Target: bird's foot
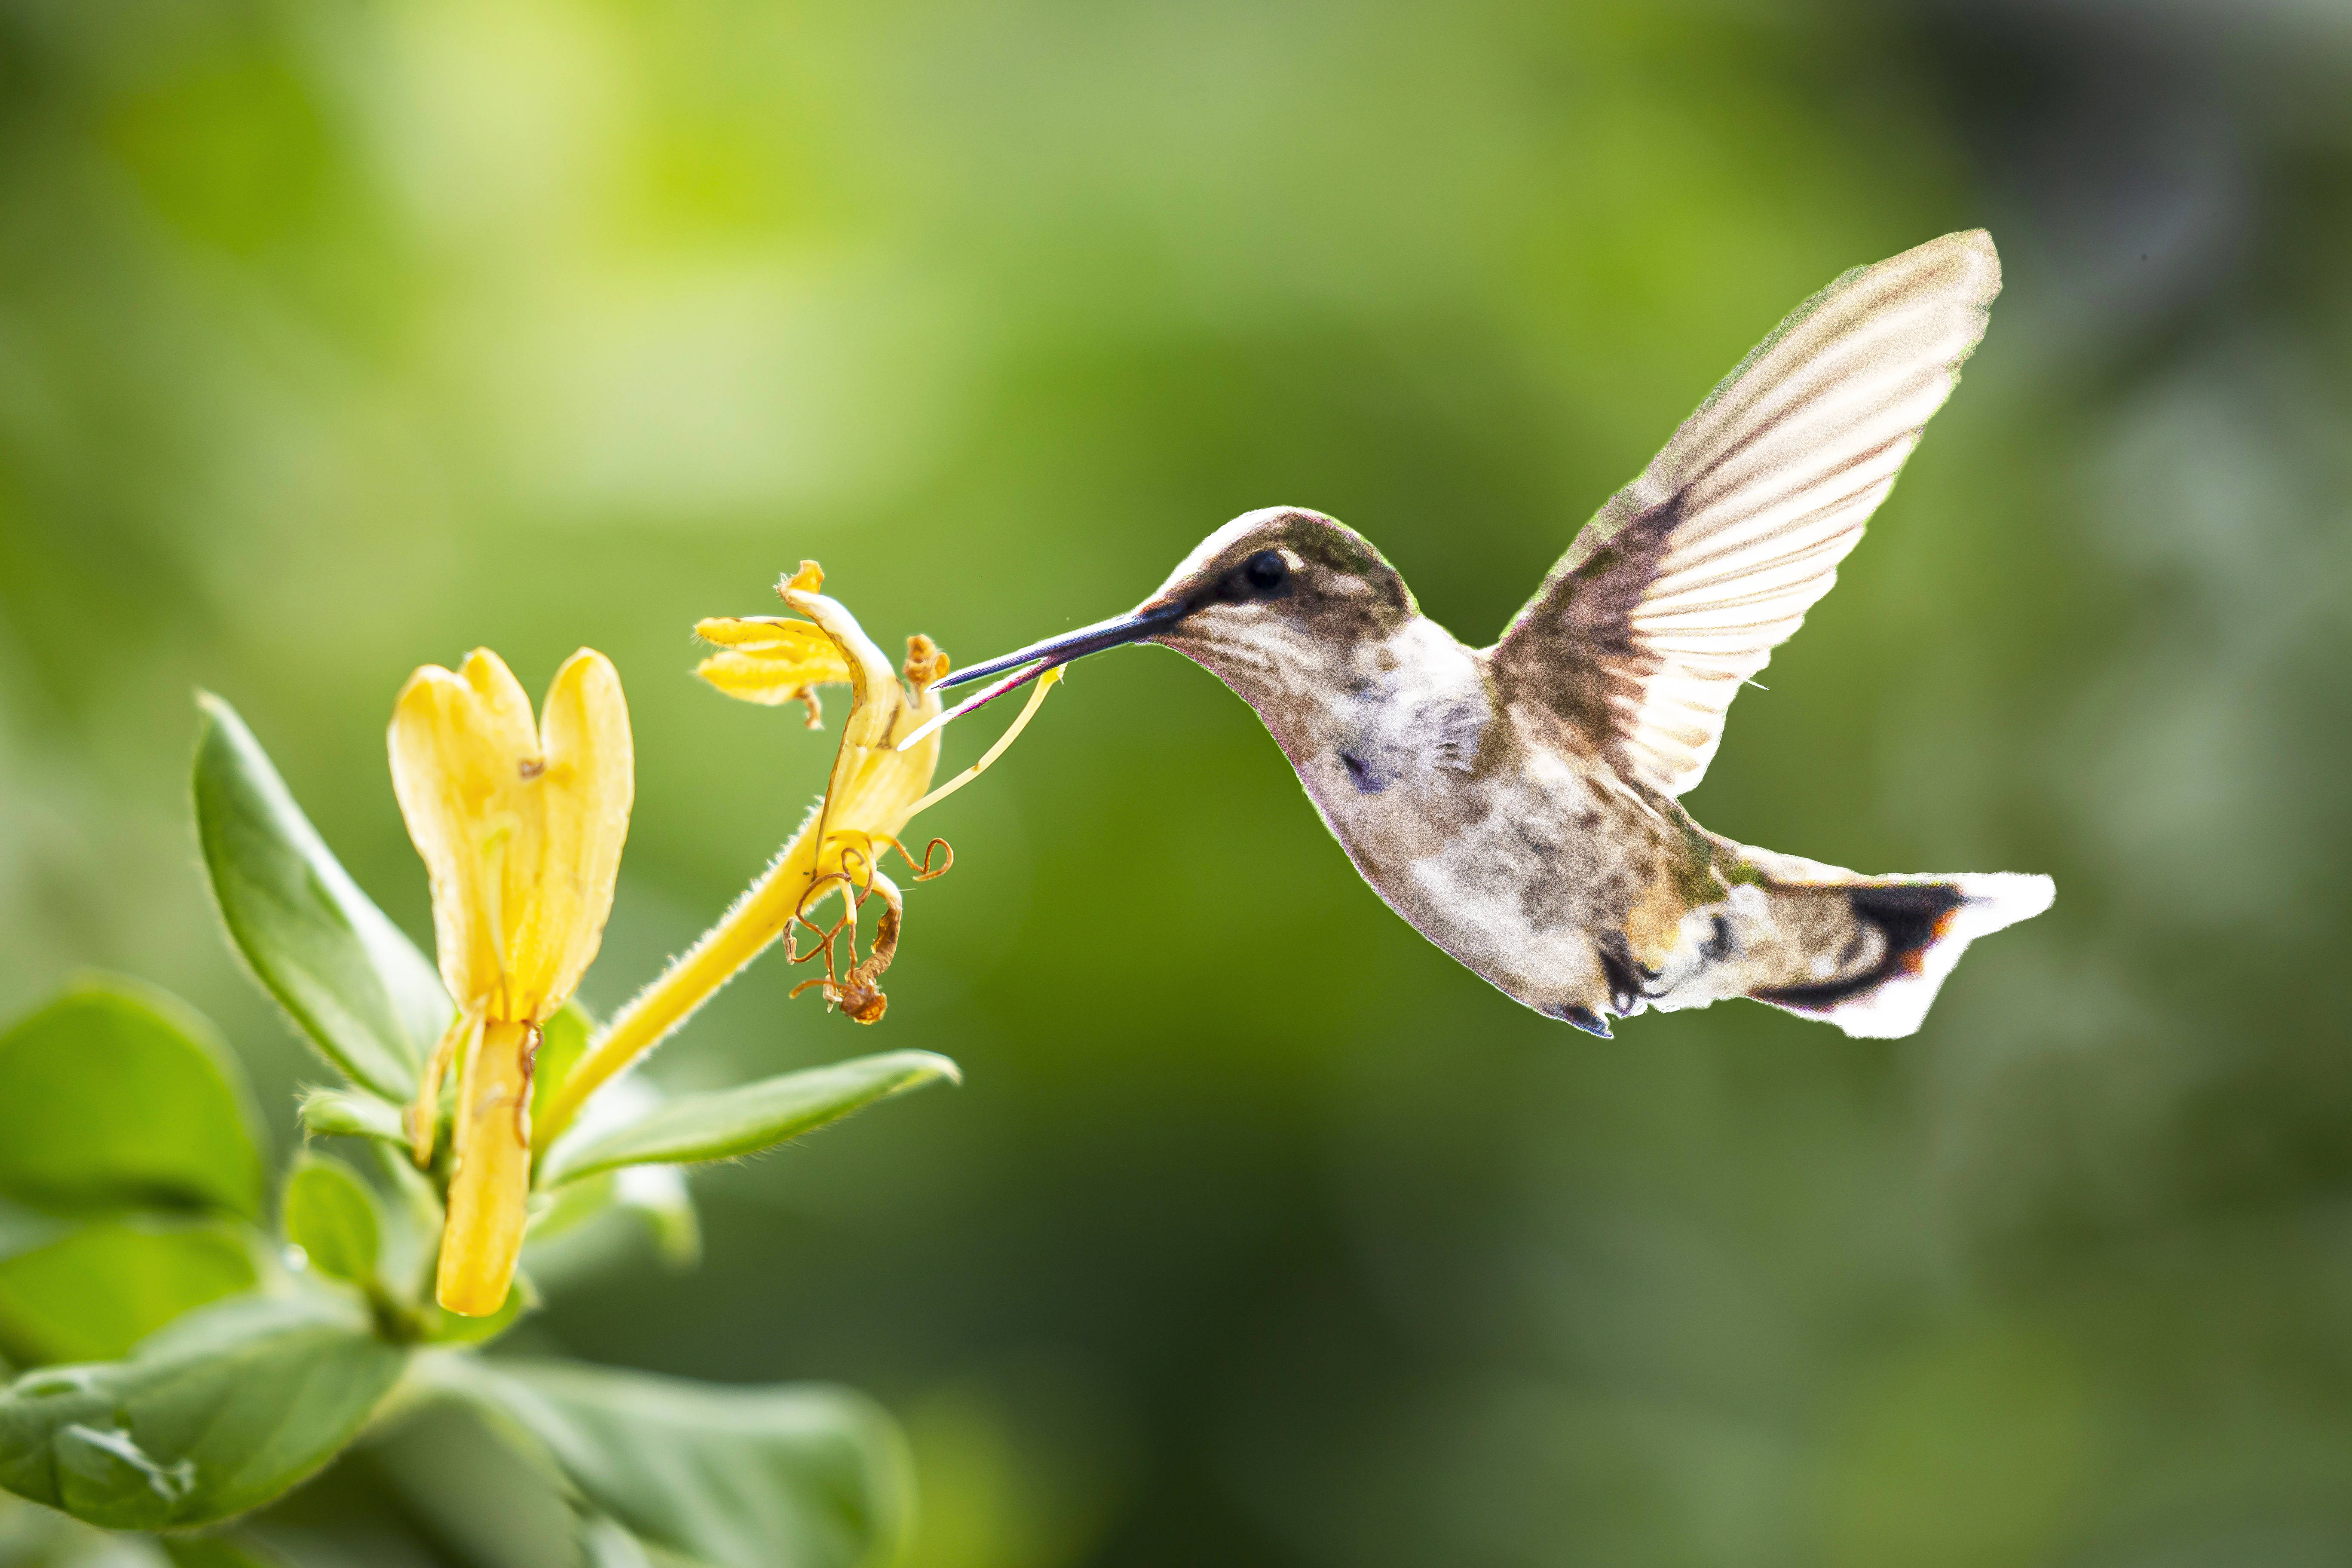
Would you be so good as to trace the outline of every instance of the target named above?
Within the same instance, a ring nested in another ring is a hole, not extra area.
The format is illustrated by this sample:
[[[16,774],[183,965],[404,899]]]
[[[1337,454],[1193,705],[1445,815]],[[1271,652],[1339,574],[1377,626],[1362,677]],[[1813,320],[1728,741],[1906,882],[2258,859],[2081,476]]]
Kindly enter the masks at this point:
[[[1548,1015],[1566,1022],[1590,1034],[1605,1039],[1613,1037],[1606,1017],[1592,1008],[1577,1005],[1559,1005],[1543,1009]]]

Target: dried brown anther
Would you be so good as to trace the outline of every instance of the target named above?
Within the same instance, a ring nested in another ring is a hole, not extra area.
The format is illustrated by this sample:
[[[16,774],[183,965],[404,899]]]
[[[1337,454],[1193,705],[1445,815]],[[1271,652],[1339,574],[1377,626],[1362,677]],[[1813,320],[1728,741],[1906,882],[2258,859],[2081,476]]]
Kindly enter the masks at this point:
[[[926,634],[916,634],[908,637],[908,650],[902,671],[916,699],[919,702],[925,690],[945,677],[950,667],[949,657]]]
[[[904,919],[903,897],[894,883],[875,867],[870,857],[854,848],[843,849],[844,871],[823,878],[802,900],[786,932],[786,959],[794,964],[822,956],[826,973],[797,984],[789,994],[794,998],[812,988],[820,988],[826,1003],[861,1024],[874,1024],[883,1016],[888,1002],[877,983],[894,959]],[[856,952],[856,921],[866,901],[878,893],[886,906],[877,921],[870,953],[861,962]],[[807,913],[816,904],[838,891],[845,911],[830,928],[818,925]],[[797,949],[798,927],[814,934],[815,945],[804,952]],[[866,867],[866,879],[861,886],[849,868],[854,859]]]

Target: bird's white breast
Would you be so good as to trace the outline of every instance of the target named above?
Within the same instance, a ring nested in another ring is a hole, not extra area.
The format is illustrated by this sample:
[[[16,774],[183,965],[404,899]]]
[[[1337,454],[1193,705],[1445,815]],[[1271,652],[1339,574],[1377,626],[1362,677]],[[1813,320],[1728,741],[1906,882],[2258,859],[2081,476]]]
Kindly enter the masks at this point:
[[[1488,731],[1507,719],[1496,710],[1479,658],[1426,618],[1418,618],[1381,643],[1367,645],[1325,701],[1291,710],[1276,730],[1312,800],[1366,879],[1392,908],[1454,957],[1517,996],[1550,988],[1555,976],[1573,989],[1584,988],[1593,963],[1589,937],[1573,901],[1557,896],[1563,888],[1588,883],[1598,814],[1592,780],[1570,760],[1552,752],[1508,744]]]

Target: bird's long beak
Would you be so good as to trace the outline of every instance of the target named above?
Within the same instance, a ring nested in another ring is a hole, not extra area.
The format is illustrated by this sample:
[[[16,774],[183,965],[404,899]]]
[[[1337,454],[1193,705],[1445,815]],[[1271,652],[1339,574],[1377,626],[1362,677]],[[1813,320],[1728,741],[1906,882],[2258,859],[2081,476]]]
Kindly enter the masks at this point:
[[[1000,677],[977,693],[934,717],[899,743],[902,751],[940,726],[1042,676],[1047,670],[1090,654],[1144,639],[1181,619],[1189,606],[1180,602],[1157,602],[1141,606],[1136,611],[1037,642],[1014,652],[951,672],[935,684],[942,689]]]
[[[1172,622],[1183,614],[1181,605],[1151,605],[1134,612],[1048,638],[1006,655],[951,672],[936,684],[942,689],[959,687],[1030,664],[1040,667],[1030,675],[1084,656],[1142,639]]]

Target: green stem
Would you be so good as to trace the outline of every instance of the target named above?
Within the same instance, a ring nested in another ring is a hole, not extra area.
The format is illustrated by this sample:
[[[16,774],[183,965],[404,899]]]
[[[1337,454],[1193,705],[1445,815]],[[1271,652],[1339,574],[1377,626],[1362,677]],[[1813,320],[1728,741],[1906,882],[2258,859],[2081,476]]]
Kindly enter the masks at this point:
[[[824,822],[821,812],[807,824],[771,866],[703,936],[614,1016],[566,1076],[534,1130],[534,1148],[542,1152],[570,1124],[591,1094],[667,1037],[786,929],[813,882]]]

